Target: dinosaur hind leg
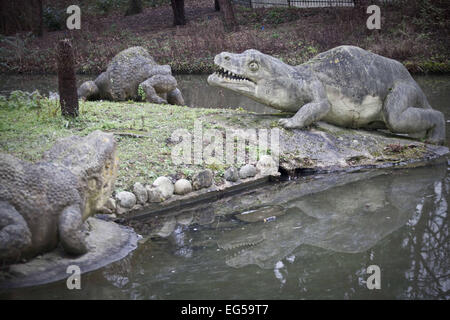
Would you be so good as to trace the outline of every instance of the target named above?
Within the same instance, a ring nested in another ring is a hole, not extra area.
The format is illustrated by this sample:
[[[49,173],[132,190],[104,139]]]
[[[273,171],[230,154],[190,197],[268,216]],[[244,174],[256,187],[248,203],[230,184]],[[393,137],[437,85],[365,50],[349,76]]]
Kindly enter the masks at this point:
[[[65,252],[69,254],[76,255],[80,255],[86,253],[88,250],[85,238],[86,236],[82,229],[82,215],[78,206],[74,205],[68,207],[64,209],[59,218],[58,228],[60,241]]]
[[[432,143],[442,144],[445,139],[445,120],[443,114],[436,110],[430,109],[425,97],[418,89],[410,85],[404,84],[397,84],[385,99],[383,110],[383,115],[387,126],[392,132],[409,134],[414,137],[420,132],[426,132],[425,138]]]
[[[19,261],[22,257],[21,256],[22,252],[30,247],[32,243],[31,233],[26,222],[20,214],[8,202],[0,201],[0,264]]]

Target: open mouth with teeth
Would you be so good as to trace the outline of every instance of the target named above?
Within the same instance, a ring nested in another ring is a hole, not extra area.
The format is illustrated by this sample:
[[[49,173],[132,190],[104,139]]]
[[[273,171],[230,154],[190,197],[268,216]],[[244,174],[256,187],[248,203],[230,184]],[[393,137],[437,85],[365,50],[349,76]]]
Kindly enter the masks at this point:
[[[213,86],[217,86],[229,89],[248,95],[253,95],[255,90],[256,84],[253,80],[246,77],[242,75],[237,74],[220,66],[216,65],[217,71],[210,75],[207,80],[208,84]]]
[[[264,241],[264,237],[260,235],[250,235],[245,238],[238,241],[218,241],[218,247],[226,251],[226,257],[225,261],[228,266],[237,267],[241,265],[251,259],[251,249]]]
[[[254,83],[255,82],[250,79],[240,75],[233,73],[233,72],[222,67],[219,67],[219,68],[214,74],[221,78],[225,79],[223,80],[233,81],[237,82],[246,81],[250,82],[254,84]]]

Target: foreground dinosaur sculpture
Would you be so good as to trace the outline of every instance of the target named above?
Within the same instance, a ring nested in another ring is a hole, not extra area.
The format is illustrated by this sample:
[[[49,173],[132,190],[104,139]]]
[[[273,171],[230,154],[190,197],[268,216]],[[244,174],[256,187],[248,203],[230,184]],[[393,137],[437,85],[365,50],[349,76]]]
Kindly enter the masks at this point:
[[[82,222],[103,205],[112,193],[117,170],[116,144],[112,134],[96,131],[83,138],[75,136],[62,139],[46,152],[40,162],[32,163],[20,160],[8,154],[0,153],[0,265],[29,259],[39,254],[53,250],[60,242],[65,252],[74,255],[85,254],[88,250],[85,240],[86,235],[82,227]]]
[[[131,47],[117,54],[112,60],[108,66],[107,70],[101,74],[93,81],[84,82],[78,89],[78,95],[80,99],[95,100],[100,99],[116,101],[133,100],[138,100],[143,99],[151,103],[166,104],[184,105],[184,100],[180,90],[177,87],[177,81],[171,74],[171,69],[169,65],[158,65],[146,50],[141,47]],[[140,86],[145,94],[144,98],[140,92],[139,88]]]
[[[432,143],[441,144],[445,141],[445,120],[442,113],[432,109],[420,87],[402,64],[394,60],[383,57],[353,46],[341,46],[320,54],[302,65],[290,66],[275,58],[255,50],[248,50],[240,54],[235,54],[224,52],[216,56],[214,62],[221,69],[209,76],[208,81],[210,85],[226,88],[249,97],[276,109],[296,113],[292,118],[280,120],[280,124],[286,128],[304,128],[319,120],[344,127],[381,129],[386,128],[395,133],[407,134],[413,137],[425,138]]]

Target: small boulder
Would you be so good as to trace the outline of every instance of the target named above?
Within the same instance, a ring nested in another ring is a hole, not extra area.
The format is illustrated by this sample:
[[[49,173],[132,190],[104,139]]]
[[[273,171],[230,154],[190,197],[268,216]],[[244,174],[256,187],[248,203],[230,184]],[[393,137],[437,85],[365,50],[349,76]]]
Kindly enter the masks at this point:
[[[174,191],[174,186],[172,182],[169,178],[165,177],[161,176],[163,177],[159,177],[154,181],[153,186],[160,190],[161,194],[164,199],[168,199],[169,198],[173,195]]]
[[[164,197],[163,197],[161,192],[160,189],[157,188],[152,186],[146,186],[146,188],[148,196],[148,201],[152,203],[156,203],[164,201]]]
[[[181,179],[177,181],[176,182],[174,186],[174,193],[179,195],[183,195],[188,193],[192,191],[192,187],[191,183],[187,180],[185,179]]]
[[[253,177],[255,176],[257,172],[255,166],[251,165],[252,164],[248,164],[241,167],[241,169],[239,171],[239,175],[241,179],[244,179],[249,177]]]
[[[238,179],[239,181],[239,173],[238,169],[232,166],[225,171],[224,176],[227,181],[236,182]]]
[[[213,183],[213,174],[211,170],[210,169],[206,169],[206,170],[201,171],[194,175],[193,180],[193,186],[194,190],[197,190],[210,187]]]
[[[133,187],[133,192],[135,195],[137,199],[137,202],[141,204],[145,204],[147,202],[148,198],[148,194],[146,189],[141,183],[137,182],[136,182]]]
[[[136,197],[133,193],[126,191],[120,191],[116,196],[116,198],[118,202],[117,204],[123,208],[131,209],[136,203]]]
[[[264,176],[271,175],[278,175],[278,167],[274,159],[269,155],[263,155],[258,162],[256,166],[256,168],[260,173],[260,174]]]
[[[192,213],[188,213],[186,214],[178,215],[176,218],[178,224],[186,226],[191,224],[194,218]]]

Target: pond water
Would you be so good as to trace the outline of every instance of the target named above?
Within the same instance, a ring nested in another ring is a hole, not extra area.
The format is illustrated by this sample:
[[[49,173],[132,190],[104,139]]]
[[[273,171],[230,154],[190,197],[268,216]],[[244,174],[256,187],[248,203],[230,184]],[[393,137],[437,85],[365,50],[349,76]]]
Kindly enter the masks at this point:
[[[209,86],[206,81],[208,75],[176,75],[178,86],[182,92],[187,105],[191,107],[218,108],[237,108],[242,107],[254,112],[269,113],[273,113],[274,109],[267,107],[248,98],[220,88]],[[37,89],[44,95],[48,95],[49,92],[58,92],[58,80],[56,75],[0,75],[0,95],[7,95],[14,90],[22,90],[31,92]],[[95,79],[95,76],[77,75],[77,86],[81,85],[85,81]]]
[[[38,299],[304,299],[450,299],[450,274],[448,212],[450,193],[449,162],[444,162],[419,168],[369,171],[302,177],[294,181],[275,183],[209,203],[136,222],[137,231],[144,236],[145,242],[126,258],[96,271],[81,276],[82,290],[68,290],[64,281],[35,287],[18,289],[0,293],[0,298],[9,299],[33,298]],[[205,76],[182,76],[178,80],[189,104],[203,106],[249,106],[244,98],[224,96],[206,89]],[[450,100],[450,76],[433,77],[415,77],[426,93],[433,107],[445,113],[449,138]],[[369,290],[365,282],[369,276],[366,268],[375,264],[381,269],[381,289]],[[32,89],[21,85],[19,80],[13,88]],[[256,111],[268,112],[257,105],[253,105]],[[0,89],[7,91],[2,77]],[[266,223],[261,219],[275,216]]]
[[[138,222],[138,230],[148,240],[126,258],[101,269],[82,276],[82,290],[67,290],[64,281],[36,287],[20,289],[0,294],[0,298],[15,299],[25,298],[74,299],[316,299],[447,299],[450,287],[449,258],[448,202],[450,194],[449,167],[445,164],[406,170],[374,171],[300,178],[299,180],[275,184],[161,217],[154,217]],[[370,265],[379,265],[381,273],[381,289],[368,290],[365,282],[369,276],[366,271]],[[247,222],[256,216],[263,217],[276,216],[275,220]]]

